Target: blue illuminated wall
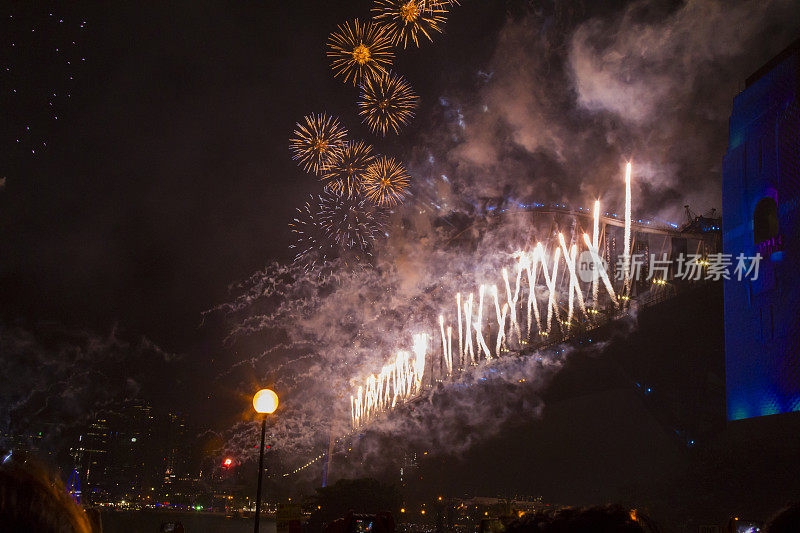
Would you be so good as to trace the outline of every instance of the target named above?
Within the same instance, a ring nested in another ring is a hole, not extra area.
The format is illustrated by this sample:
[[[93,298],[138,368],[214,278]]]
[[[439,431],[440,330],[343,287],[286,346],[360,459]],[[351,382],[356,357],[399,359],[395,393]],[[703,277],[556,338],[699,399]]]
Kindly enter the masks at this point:
[[[734,420],[800,410],[800,240],[798,214],[800,146],[800,110],[798,98],[800,83],[800,47],[797,42],[748,80],[746,89],[735,97],[730,121],[729,144],[723,165],[723,249],[726,254],[763,255],[758,281],[724,281],[724,291],[727,412],[728,420]]]

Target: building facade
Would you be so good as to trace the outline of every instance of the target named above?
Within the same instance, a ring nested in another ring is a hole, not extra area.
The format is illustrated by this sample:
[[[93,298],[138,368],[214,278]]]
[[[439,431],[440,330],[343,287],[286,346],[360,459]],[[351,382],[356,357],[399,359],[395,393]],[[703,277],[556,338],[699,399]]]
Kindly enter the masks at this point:
[[[738,255],[761,256],[758,279],[738,280],[735,275],[724,283],[727,418],[733,420],[800,410],[800,277],[797,272],[800,261],[800,225],[798,221],[798,199],[800,193],[800,103],[797,98],[800,85],[800,39],[748,79],[744,90],[735,97],[730,121],[729,144],[723,164],[723,248],[736,266]]]

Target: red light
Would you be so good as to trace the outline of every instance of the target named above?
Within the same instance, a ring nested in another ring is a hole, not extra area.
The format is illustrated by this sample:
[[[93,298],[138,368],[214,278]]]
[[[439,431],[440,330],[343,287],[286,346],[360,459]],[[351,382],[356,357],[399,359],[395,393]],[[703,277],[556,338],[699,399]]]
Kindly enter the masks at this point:
[[[223,462],[223,466],[228,467],[232,466],[233,462],[232,458],[226,458]]]

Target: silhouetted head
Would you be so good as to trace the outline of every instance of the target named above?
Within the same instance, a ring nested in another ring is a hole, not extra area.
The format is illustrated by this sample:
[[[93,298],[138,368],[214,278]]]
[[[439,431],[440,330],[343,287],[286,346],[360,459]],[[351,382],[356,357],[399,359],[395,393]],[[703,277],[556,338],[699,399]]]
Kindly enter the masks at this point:
[[[80,506],[74,502],[61,481],[48,475],[47,470],[29,458],[24,457],[5,461],[0,466],[0,530],[5,531],[25,531],[41,533],[92,533],[90,522]]]
[[[630,510],[618,505],[578,508],[566,508],[531,512],[512,522],[507,526],[506,533],[642,533],[644,530],[634,518]]]

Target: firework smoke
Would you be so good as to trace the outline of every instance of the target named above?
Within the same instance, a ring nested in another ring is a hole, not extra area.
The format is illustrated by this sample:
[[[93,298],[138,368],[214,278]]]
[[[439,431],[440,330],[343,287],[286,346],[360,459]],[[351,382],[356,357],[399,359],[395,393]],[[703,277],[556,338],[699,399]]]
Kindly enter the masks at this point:
[[[92,414],[118,405],[122,401],[137,397],[152,379],[150,372],[166,373],[167,365],[180,357],[164,351],[145,337],[131,343],[121,339],[114,329],[105,336],[68,328],[51,323],[43,323],[30,328],[15,324],[0,323],[0,377],[4,385],[0,394],[0,447],[13,445],[4,440],[12,435],[31,435],[40,431],[43,441],[27,444],[56,452],[63,451],[70,441],[63,436],[66,431],[86,421]]]
[[[516,287],[515,251],[541,248],[545,257],[560,259],[537,272],[534,284],[543,286],[541,306],[518,306],[516,320],[523,328],[554,330],[568,314],[571,273],[562,260],[575,244],[601,255],[593,227],[573,232],[565,227],[563,248],[549,225],[541,227],[524,215],[504,217],[502,224],[485,215],[522,204],[557,203],[590,209],[598,197],[605,209],[624,214],[625,202],[619,170],[633,156],[638,166],[631,193],[639,210],[678,223],[686,197],[703,206],[719,205],[719,156],[724,153],[727,115],[740,82],[786,43],[798,21],[792,2],[776,0],[758,3],[699,0],[666,8],[645,0],[620,8],[589,10],[582,2],[545,8],[508,21],[499,33],[491,58],[475,68],[472,83],[443,88],[432,118],[418,116],[427,125],[405,163],[415,177],[415,200],[397,209],[386,228],[390,237],[375,248],[374,268],[337,271],[322,279],[297,267],[274,266],[255,275],[229,303],[219,307],[230,322],[232,342],[255,338],[267,331],[282,331],[281,342],[268,345],[249,361],[266,380],[273,380],[283,392],[285,410],[271,430],[289,453],[324,448],[333,422],[335,434],[347,433],[351,416],[350,394],[371,374],[380,372],[401,350],[411,354],[415,334],[430,334],[428,350],[453,351],[452,362],[497,351],[496,339],[462,334],[497,318],[493,291],[485,290],[481,307],[479,285],[496,283],[501,320],[506,267],[513,301]],[[478,387],[450,388],[415,407],[414,416],[375,417],[369,427],[410,445],[424,441],[442,451],[456,450],[499,429],[515,394],[490,394]],[[535,392],[560,365],[560,356],[548,360],[495,358],[483,364],[526,379]],[[252,441],[252,424],[244,424],[232,430],[232,447]],[[601,276],[591,294],[604,290],[613,299],[611,281]],[[465,308],[473,310],[458,317],[443,315],[442,309]],[[550,304],[546,295],[554,291],[565,308]],[[542,406],[533,399],[529,406],[533,417]],[[573,313],[583,314],[573,291]],[[783,28],[768,39],[764,28]],[[657,18],[646,16],[650,7],[660,14]],[[709,102],[708,94],[723,95]]]

